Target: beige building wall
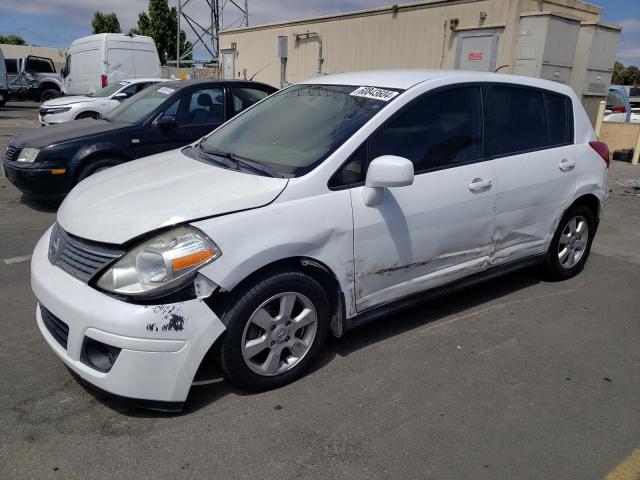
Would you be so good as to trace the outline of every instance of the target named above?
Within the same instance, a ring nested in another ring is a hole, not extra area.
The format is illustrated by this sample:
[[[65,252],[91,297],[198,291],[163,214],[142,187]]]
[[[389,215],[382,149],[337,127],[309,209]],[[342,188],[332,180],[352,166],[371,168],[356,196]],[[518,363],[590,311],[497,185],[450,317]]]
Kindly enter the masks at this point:
[[[295,33],[318,32],[322,39],[323,56],[322,73],[329,73],[386,68],[455,68],[457,39],[460,32],[476,29],[498,28],[501,32],[497,55],[497,66],[507,66],[499,71],[509,73],[513,60],[513,52],[520,14],[527,11],[554,11],[571,14],[583,20],[596,20],[601,12],[600,8],[577,0],[451,0],[447,2],[436,0],[428,0],[411,4],[399,5],[396,9],[388,7],[290,22],[286,22],[224,31],[220,33],[220,53],[231,50],[235,52],[234,78],[252,78],[276,86],[280,86],[280,59],[278,55],[278,36],[288,36],[288,57],[286,67],[286,81],[293,83],[312,77],[318,70],[319,43],[315,38],[296,40]],[[448,23],[450,18],[459,18],[456,31],[451,30]]]
[[[53,61],[57,72],[59,73],[63,65],[64,65],[68,50],[66,49],[45,47],[17,45],[0,44],[0,48],[2,51],[5,58],[22,58],[31,55],[49,58]]]

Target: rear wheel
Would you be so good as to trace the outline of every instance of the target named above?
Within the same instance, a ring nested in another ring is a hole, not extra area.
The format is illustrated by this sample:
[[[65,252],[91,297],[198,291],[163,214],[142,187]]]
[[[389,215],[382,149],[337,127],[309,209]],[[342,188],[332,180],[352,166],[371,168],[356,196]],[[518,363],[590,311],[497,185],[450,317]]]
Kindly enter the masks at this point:
[[[546,273],[553,279],[562,280],[570,278],[578,274],[584,267],[588,258],[595,231],[595,221],[591,210],[583,205],[574,205],[567,210],[558,225],[546,257],[545,266]]]
[[[43,102],[60,97],[61,96],[61,92],[57,90],[53,89],[45,89],[41,94],[41,99],[40,97],[41,102]]]
[[[327,336],[329,325],[329,300],[321,285],[311,277],[301,272],[283,271],[262,278],[248,286],[227,302],[229,306],[222,314],[222,320],[228,328],[220,348],[220,363],[227,378],[233,383],[245,389],[256,390],[275,388],[289,383],[300,377],[318,354]]]

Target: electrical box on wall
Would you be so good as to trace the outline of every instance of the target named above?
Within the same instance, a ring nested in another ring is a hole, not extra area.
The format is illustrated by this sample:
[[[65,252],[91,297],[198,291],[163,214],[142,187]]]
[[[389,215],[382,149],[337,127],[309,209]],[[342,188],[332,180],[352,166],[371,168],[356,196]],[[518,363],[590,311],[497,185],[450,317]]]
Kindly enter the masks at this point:
[[[580,26],[579,20],[563,15],[547,12],[534,12],[521,15],[515,49],[514,74],[537,77],[565,84],[570,84],[574,63],[574,59]]]
[[[279,58],[284,59],[288,58],[288,36],[278,36],[278,54]]]

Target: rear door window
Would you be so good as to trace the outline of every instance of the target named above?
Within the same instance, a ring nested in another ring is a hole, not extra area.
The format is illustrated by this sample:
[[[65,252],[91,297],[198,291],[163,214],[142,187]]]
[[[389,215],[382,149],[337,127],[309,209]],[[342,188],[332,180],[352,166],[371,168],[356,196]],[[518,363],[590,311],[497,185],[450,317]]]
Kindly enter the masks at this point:
[[[233,113],[234,115],[240,112],[261,100],[269,95],[267,92],[259,89],[247,87],[231,87]]]
[[[416,173],[427,170],[471,162],[482,158],[482,111],[480,87],[473,86],[447,89],[443,91],[425,94],[396,115],[374,135],[372,145],[372,158],[384,155],[395,155],[407,158],[413,162]]]
[[[545,106],[547,110],[550,146],[556,146],[568,144],[573,142],[573,114],[569,98],[561,95],[557,95],[550,93],[545,93]]]
[[[491,91],[491,98],[489,103],[494,113],[488,117],[485,133],[486,150],[487,156],[502,156],[544,148],[549,145],[546,116],[543,93],[539,91],[515,86],[492,86]]]

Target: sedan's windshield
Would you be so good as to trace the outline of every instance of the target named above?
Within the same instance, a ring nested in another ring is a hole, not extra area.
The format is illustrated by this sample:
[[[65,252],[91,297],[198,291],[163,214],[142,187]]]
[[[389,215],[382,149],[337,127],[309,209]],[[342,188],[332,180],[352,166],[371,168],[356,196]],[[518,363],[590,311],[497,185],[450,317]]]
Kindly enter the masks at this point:
[[[264,164],[284,176],[301,176],[314,168],[396,96],[399,92],[367,87],[327,85],[296,85],[271,96],[226,124],[204,139],[202,146],[205,151],[224,152]]]
[[[111,95],[122,88],[130,83],[126,81],[120,81],[113,84],[96,91],[96,92],[90,94],[87,96],[101,98],[110,96]]]
[[[158,107],[172,96],[177,90],[174,88],[158,85],[146,89],[126,100],[109,112],[104,118],[108,121],[126,123],[137,123],[143,120]]]

